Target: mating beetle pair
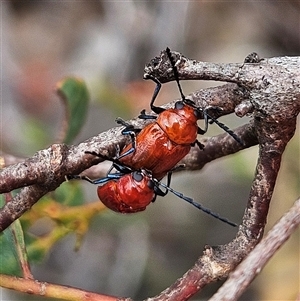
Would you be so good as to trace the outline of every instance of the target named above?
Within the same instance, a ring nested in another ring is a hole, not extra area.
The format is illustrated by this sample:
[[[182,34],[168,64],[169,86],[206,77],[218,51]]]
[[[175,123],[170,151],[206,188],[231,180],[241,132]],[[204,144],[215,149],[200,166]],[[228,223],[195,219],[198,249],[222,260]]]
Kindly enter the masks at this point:
[[[174,108],[167,109],[155,106],[154,102],[158,94],[162,84],[155,78],[147,75],[146,79],[151,79],[157,84],[150,103],[151,110],[158,115],[147,115],[144,109],[139,117],[142,119],[156,119],[153,123],[147,125],[141,130],[135,128],[121,119],[117,119],[117,122],[125,127],[122,132],[125,135],[130,135],[132,142],[125,146],[121,152],[116,158],[112,159],[114,168],[118,171],[115,173],[109,172],[106,178],[92,180],[86,177],[74,176],[69,178],[80,178],[88,181],[94,184],[100,184],[97,190],[100,200],[109,208],[115,211],[123,213],[132,213],[145,210],[146,206],[155,200],[156,196],[165,196],[169,191],[207,213],[231,225],[236,226],[235,224],[197,203],[191,199],[174,190],[169,186],[172,172],[180,160],[182,159],[189,153],[191,146],[198,145],[201,150],[205,147],[197,140],[197,134],[203,134],[207,131],[209,120],[217,124],[232,136],[238,143],[242,143],[238,137],[227,127],[211,116],[208,111],[196,107],[193,101],[186,99],[182,91],[179,81],[178,72],[170,50],[167,47],[166,52],[170,61],[181,96],[181,101],[176,102]],[[205,119],[205,128],[201,129],[196,122],[202,117]],[[167,184],[163,184],[161,181],[166,175],[168,179]],[[102,157],[103,156],[94,152],[87,151],[86,153]],[[164,192],[160,187],[165,188]]]

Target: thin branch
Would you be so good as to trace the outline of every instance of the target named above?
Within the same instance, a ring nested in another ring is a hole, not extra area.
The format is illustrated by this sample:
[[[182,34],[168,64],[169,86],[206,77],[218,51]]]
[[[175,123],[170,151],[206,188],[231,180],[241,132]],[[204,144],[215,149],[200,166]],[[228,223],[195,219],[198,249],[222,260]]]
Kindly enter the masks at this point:
[[[18,277],[1,274],[0,277],[0,286],[4,288],[11,289],[21,292],[37,296],[53,298],[61,300],[80,301],[131,301],[131,298],[121,298],[98,294],[67,286],[58,285],[45,282],[41,282],[37,280],[20,278]]]
[[[217,301],[221,300],[226,301],[233,301],[237,300],[253,280],[257,274],[261,271],[268,261],[285,242],[300,224],[300,199],[298,199],[293,206],[275,225],[268,233],[264,239],[257,245],[240,265],[230,275],[228,279],[217,292],[209,301]]]

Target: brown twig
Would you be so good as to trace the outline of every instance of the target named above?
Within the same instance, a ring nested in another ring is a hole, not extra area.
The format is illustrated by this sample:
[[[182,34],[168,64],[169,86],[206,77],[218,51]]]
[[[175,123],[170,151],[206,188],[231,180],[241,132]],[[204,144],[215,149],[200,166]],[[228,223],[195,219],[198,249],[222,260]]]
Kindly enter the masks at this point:
[[[71,287],[58,285],[45,282],[41,282],[36,280],[31,279],[27,279],[1,274],[0,277],[0,286],[9,289],[17,290],[17,291],[29,294],[32,294],[43,297],[55,298],[60,300],[81,301],[131,301],[131,298],[121,298],[99,294],[94,293]]]
[[[255,247],[241,264],[237,267],[235,271],[231,273],[228,279],[218,291],[209,301],[217,301],[221,300],[226,301],[233,301],[237,300],[253,280],[258,273],[259,273],[269,260],[291,235],[299,225],[300,221],[300,199],[298,199],[293,206],[277,223],[268,233],[264,239]]]

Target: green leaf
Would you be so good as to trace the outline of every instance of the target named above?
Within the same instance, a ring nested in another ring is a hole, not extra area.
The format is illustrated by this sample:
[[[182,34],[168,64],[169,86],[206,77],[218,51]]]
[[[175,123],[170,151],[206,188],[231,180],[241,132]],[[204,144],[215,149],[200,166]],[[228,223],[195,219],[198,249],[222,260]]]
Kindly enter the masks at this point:
[[[27,255],[26,244],[25,246],[24,235],[23,230],[19,219],[18,219],[7,229],[12,232],[11,233],[14,240],[16,252],[17,252],[17,257],[20,265],[22,269],[23,276],[26,278],[32,278],[32,274],[31,273]]]
[[[17,255],[15,247],[14,241],[11,230],[8,228],[0,234],[0,273],[15,275],[17,275],[21,276],[21,271],[19,263],[17,259]],[[0,206],[2,207],[5,203],[4,197],[2,194],[0,197]]]
[[[57,83],[56,88],[57,92],[64,104],[66,109],[66,116],[61,137],[63,137],[61,141],[68,144],[72,142],[77,135],[81,129],[85,121],[89,100],[89,93],[87,89],[86,85],[82,79],[74,77],[68,77]]]
[[[6,204],[5,203],[4,195],[0,195],[0,207],[2,207]]]
[[[16,275],[16,274],[20,275],[20,267],[25,278],[32,277],[28,260],[27,256],[26,247],[24,239],[24,235],[22,227],[19,219],[16,219],[0,236],[0,251],[1,249],[0,258],[0,273],[4,273]],[[0,198],[0,205],[3,205],[5,201],[3,195]],[[12,195],[6,194],[7,198],[6,201],[9,201]]]
[[[0,273],[12,275],[20,276],[22,275],[21,270],[17,256],[14,240],[11,231],[7,229],[1,233],[0,236]]]

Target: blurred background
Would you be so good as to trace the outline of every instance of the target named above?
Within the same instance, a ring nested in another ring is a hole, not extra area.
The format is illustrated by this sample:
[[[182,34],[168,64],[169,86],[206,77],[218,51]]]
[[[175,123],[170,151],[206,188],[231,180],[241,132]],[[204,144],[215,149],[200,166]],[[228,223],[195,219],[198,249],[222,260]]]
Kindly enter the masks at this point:
[[[149,108],[149,101],[153,93],[154,83],[142,81],[144,65],[168,46],[190,58],[215,62],[242,62],[249,53],[255,51],[262,57],[300,55],[300,5],[298,1],[230,2],[226,1],[94,1],[12,1],[1,1],[1,150],[19,156],[32,156],[34,152],[47,147],[56,140],[64,113],[60,102],[54,92],[55,83],[69,75],[81,77],[85,80],[91,93],[91,102],[87,123],[74,143],[80,142],[116,125],[114,121],[117,116],[127,119],[134,117],[144,108]],[[235,236],[236,230],[199,211],[172,195],[159,199],[142,213],[126,216],[106,211],[95,218],[78,252],[74,252],[75,236],[68,235],[51,249],[46,259],[40,264],[32,266],[35,279],[78,287],[96,292],[132,298],[137,300],[156,295],[171,284],[193,265],[202,252],[205,245],[215,245],[227,243]],[[172,187],[233,221],[239,223],[242,217],[253,177],[257,158],[257,146],[240,153],[212,163],[199,172],[185,172],[173,177]],[[276,255],[252,284],[240,300],[295,300],[299,287],[299,232],[297,232]],[[293,203],[299,194],[299,129],[286,150],[271,207],[267,229],[271,227]],[[164,84],[157,103],[166,103],[180,96],[175,83]],[[40,300],[33,297],[2,290],[0,294],[1,300]],[[185,94],[217,83],[213,82],[182,82]],[[208,287],[192,300],[206,300],[222,283],[216,283]],[[87,203],[97,200],[96,187],[83,183]],[[220,119],[232,128],[248,122],[233,115]],[[213,135],[223,132],[213,124],[207,135]]]

